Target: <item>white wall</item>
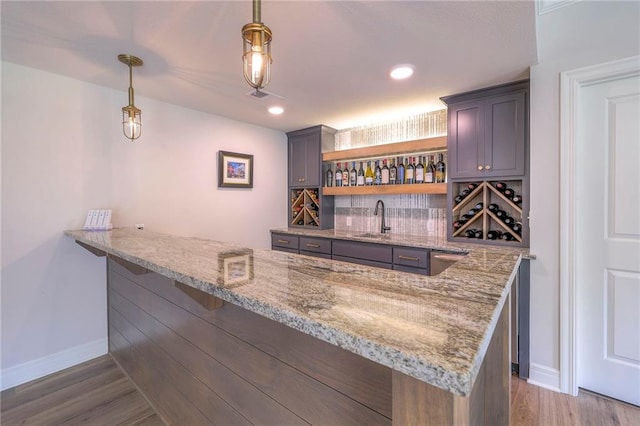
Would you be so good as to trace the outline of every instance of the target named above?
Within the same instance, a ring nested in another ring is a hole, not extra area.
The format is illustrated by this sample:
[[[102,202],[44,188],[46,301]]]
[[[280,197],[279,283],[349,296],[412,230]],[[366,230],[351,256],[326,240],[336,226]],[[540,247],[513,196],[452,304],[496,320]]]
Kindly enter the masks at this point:
[[[640,2],[601,2],[583,1],[540,15],[537,22],[539,64],[531,68],[531,213],[531,252],[539,257],[531,263],[531,381],[556,389],[559,388],[560,349],[559,323],[560,301],[559,261],[560,193],[559,189],[560,171],[560,73],[565,71],[635,55],[640,54]]]
[[[106,350],[106,316],[105,259],[93,256],[63,235],[63,230],[81,227],[88,208],[113,208],[115,226],[129,226],[142,222],[147,229],[179,235],[208,237],[252,247],[269,247],[269,228],[286,226],[286,137],[283,133],[198,112],[137,96],[136,104],[143,109],[143,135],[137,143],[131,143],[122,136],[120,108],[126,103],[126,93],[105,88],[14,64],[2,62],[2,194],[1,349],[2,389],[98,355]],[[254,189],[217,189],[217,150],[225,150],[253,154],[255,163]]]

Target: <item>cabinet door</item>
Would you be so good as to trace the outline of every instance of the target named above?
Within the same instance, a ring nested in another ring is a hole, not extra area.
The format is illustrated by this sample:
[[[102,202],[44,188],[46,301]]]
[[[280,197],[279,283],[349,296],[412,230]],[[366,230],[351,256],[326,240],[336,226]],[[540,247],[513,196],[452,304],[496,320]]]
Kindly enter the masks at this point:
[[[448,178],[468,178],[484,176],[484,159],[485,155],[484,148],[484,101],[478,100],[458,103],[450,106],[448,116]]]
[[[525,92],[517,92],[490,98],[485,101],[486,116],[485,121],[485,173],[486,177],[510,176],[519,176],[525,174],[525,155],[526,115]]]
[[[314,186],[320,186],[321,149],[320,147],[321,141],[320,139],[321,135],[319,131],[289,138],[289,186],[295,187]]]

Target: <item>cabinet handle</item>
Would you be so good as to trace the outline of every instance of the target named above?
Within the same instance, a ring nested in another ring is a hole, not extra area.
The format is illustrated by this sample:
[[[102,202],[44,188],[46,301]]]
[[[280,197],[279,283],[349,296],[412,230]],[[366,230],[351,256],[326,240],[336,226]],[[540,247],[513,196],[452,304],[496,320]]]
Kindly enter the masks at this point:
[[[480,171],[484,170],[483,169],[483,166],[482,165],[478,165],[477,169]]]
[[[288,240],[284,240],[280,239],[276,241],[279,243],[284,243],[288,244],[291,242]]]
[[[486,165],[485,168],[486,170],[490,170],[491,168],[491,166],[490,165]]]
[[[308,243],[307,242],[306,247],[318,248],[321,246],[318,244],[314,244]]]
[[[419,258],[415,257],[411,257],[407,256],[399,255],[399,259],[413,261],[417,262],[418,260],[419,262]]]

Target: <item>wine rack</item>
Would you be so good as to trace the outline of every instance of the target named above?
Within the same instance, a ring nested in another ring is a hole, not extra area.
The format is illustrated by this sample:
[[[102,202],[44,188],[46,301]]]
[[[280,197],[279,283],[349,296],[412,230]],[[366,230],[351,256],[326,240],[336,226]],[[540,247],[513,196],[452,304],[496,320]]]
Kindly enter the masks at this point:
[[[527,209],[528,203],[524,199],[523,194],[526,184],[525,180],[509,180],[505,181],[476,181],[454,182],[452,186],[453,193],[451,194],[452,204],[450,218],[450,238],[455,239],[463,239],[472,242],[480,242],[520,246],[524,246],[528,244]]]
[[[290,225],[297,226],[303,226],[320,227],[320,207],[319,188],[291,188],[291,206]]]

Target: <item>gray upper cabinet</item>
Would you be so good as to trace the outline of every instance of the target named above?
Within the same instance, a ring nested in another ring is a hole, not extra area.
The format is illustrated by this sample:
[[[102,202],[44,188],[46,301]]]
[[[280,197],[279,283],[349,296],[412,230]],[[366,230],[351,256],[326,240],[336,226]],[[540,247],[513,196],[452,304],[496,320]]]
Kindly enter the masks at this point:
[[[334,138],[335,130],[322,125],[287,133],[288,139],[289,165],[289,187],[322,187],[322,172],[321,168],[322,160],[321,152],[334,150]]]
[[[529,82],[527,80],[441,98],[448,106],[448,178],[470,178],[487,179],[522,176],[526,174],[526,163],[528,140],[528,98]]]

